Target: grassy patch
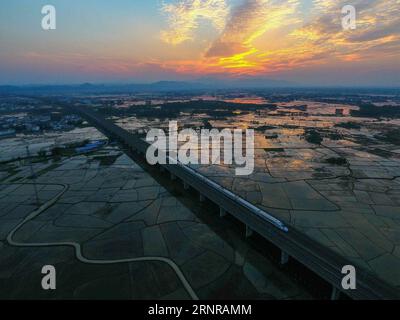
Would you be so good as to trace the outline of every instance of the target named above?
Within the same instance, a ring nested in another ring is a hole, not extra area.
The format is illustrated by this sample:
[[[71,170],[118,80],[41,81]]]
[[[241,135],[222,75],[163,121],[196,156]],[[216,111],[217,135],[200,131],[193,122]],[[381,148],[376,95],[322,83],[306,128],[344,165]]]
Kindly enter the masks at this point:
[[[58,166],[59,168],[59,164],[55,163],[43,169],[36,173],[36,178],[41,176],[57,168]],[[29,179],[33,179],[33,177],[31,176],[29,177],[27,178]]]
[[[6,176],[1,179],[3,181],[12,177],[20,172],[21,170],[18,169],[14,166],[2,166],[2,168],[0,169],[2,172],[6,172]],[[18,179],[20,179],[19,177]]]
[[[361,125],[360,124],[356,122],[351,122],[351,121],[349,122],[345,122],[337,124],[334,126],[336,127],[348,129],[361,129]]]
[[[327,159],[326,158],[325,162],[332,165],[343,166],[349,165],[347,159],[340,157],[332,157]]]
[[[400,128],[395,128],[397,129],[391,129],[380,135],[375,136],[377,139],[388,143],[396,145],[400,145]]]
[[[104,156],[95,156],[92,161],[99,161],[101,166],[109,166],[115,163],[115,161],[122,155],[118,154],[120,155]]]
[[[310,129],[305,132],[305,137],[306,141],[312,144],[316,144],[320,145],[323,141],[323,137],[321,135],[317,130],[313,129]]]
[[[382,149],[379,148],[376,148],[368,150],[368,152],[385,158],[389,158],[393,156],[393,153],[389,151]]]
[[[257,131],[259,131],[263,132],[267,130],[273,130],[278,128],[276,126],[264,125],[266,126],[261,126],[254,129]]]
[[[264,150],[267,152],[285,152],[285,149],[283,148],[265,148]]]

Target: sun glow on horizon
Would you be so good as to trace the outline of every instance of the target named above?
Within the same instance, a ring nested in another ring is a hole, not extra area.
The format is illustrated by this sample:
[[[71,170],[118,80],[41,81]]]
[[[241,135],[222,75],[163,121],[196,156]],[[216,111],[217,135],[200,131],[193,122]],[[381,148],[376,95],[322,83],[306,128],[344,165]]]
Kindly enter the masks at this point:
[[[88,2],[73,4],[64,0],[53,0],[60,18],[57,29],[51,33],[42,32],[35,18],[41,19],[26,9],[24,14],[20,8],[25,6],[34,12],[39,0],[16,0],[11,4],[0,3],[0,34],[4,44],[0,53],[1,80],[30,81],[49,81],[69,79],[80,81],[96,81],[139,79],[195,79],[199,77],[273,77],[286,80],[306,79],[319,83],[322,78],[332,78],[331,82],[342,83],[343,79],[361,77],[367,74],[375,75],[378,69],[389,84],[395,81],[400,84],[400,78],[395,75],[400,73],[400,0],[191,0],[133,1],[117,0],[112,4],[104,0],[96,0],[97,8]],[[341,24],[341,8],[349,3],[357,9],[357,29],[344,31]],[[16,17],[7,14],[7,7],[17,10]],[[338,75],[339,68],[344,74]]]

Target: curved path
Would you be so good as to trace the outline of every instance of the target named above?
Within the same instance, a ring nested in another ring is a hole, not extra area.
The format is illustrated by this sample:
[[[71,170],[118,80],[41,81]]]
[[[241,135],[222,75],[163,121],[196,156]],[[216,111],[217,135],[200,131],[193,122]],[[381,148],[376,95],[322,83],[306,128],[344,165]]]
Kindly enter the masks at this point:
[[[21,243],[13,240],[15,233],[26,223],[31,220],[32,220],[56,203],[60,198],[69,188],[69,186],[65,184],[37,184],[42,185],[62,186],[63,190],[52,199],[48,201],[32,212],[27,217],[11,230],[7,237],[7,240],[10,245],[18,247],[45,247],[68,246],[75,248],[75,256],[80,262],[88,264],[105,265],[124,263],[157,261],[165,263],[173,269],[187,292],[193,300],[198,300],[198,297],[177,264],[169,258],[153,256],[134,258],[111,260],[94,260],[86,258],[82,253],[81,246],[79,243],[73,242],[59,242],[37,243]],[[1,185],[27,185],[30,183],[6,183]]]

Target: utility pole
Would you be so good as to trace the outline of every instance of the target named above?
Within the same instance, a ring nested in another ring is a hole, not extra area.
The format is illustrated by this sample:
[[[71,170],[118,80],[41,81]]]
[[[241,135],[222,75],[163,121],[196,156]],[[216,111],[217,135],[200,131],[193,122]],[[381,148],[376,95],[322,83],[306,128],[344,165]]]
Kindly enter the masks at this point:
[[[40,202],[38,193],[37,189],[36,180],[36,175],[33,168],[32,162],[30,158],[31,157],[30,154],[29,146],[27,144],[26,148],[27,156],[29,163],[30,168],[31,176],[33,180],[33,185],[36,201],[37,206],[40,206]]]

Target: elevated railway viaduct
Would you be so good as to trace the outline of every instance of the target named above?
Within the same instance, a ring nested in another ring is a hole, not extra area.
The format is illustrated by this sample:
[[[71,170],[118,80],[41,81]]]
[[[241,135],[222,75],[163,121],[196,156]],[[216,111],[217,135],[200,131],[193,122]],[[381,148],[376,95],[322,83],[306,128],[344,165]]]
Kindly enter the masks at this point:
[[[201,201],[206,198],[215,203],[220,209],[221,217],[228,214],[233,216],[244,224],[246,229],[246,236],[250,236],[254,231],[281,250],[281,263],[284,264],[288,262],[289,257],[296,260],[318,275],[332,286],[332,299],[337,299],[341,292],[353,299],[364,300],[391,299],[398,299],[400,295],[396,288],[392,287],[375,276],[357,267],[356,290],[344,290],[342,286],[342,268],[347,265],[353,265],[353,263],[292,227],[286,225],[268,213],[260,209],[188,167],[180,164],[161,165],[162,170],[168,171],[173,179],[178,178],[182,180],[186,188],[190,186],[199,192]],[[128,132],[87,107],[79,106],[70,106],[73,110],[81,115],[109,137],[118,141],[132,152],[145,156],[149,144],[137,135]]]

